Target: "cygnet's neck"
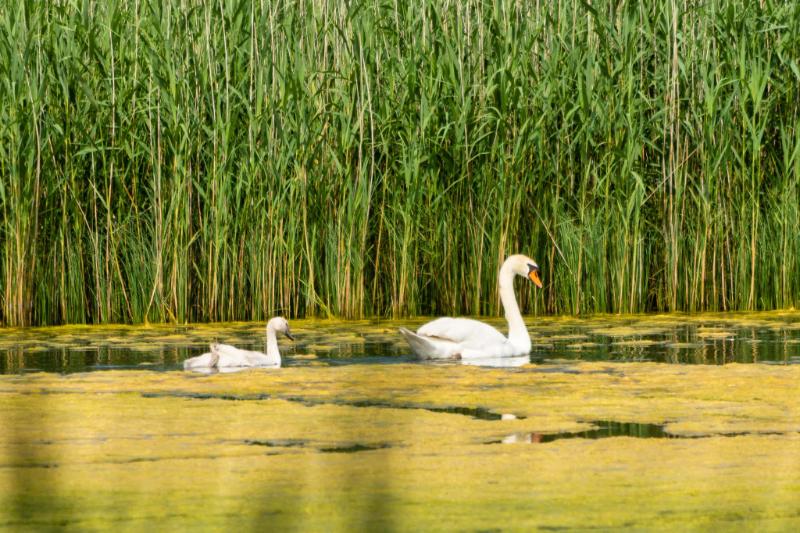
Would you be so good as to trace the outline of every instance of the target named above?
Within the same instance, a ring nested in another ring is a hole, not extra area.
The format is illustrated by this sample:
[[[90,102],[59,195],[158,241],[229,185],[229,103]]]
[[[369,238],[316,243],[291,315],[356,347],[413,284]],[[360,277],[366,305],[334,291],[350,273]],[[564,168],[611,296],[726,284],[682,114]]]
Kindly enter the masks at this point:
[[[266,331],[267,338],[266,339],[266,352],[267,356],[276,361],[280,363],[281,359],[278,345],[276,332],[272,325],[268,323]]]
[[[519,353],[529,353],[531,346],[531,341],[528,331],[521,314],[514,292],[514,281],[515,275],[511,262],[507,260],[501,267],[498,279],[499,283],[500,298],[504,308],[506,319],[508,323],[508,340],[515,347],[515,351]]]

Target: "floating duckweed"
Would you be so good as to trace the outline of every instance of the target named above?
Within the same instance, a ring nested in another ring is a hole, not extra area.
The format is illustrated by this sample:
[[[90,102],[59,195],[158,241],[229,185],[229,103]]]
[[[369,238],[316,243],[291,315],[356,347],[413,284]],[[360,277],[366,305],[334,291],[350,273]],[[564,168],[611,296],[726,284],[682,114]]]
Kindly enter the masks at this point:
[[[699,328],[696,334],[699,338],[708,339],[724,339],[734,337],[735,333],[731,331],[721,329],[711,328]]]
[[[613,344],[614,346],[635,347],[654,346],[652,345],[663,344],[660,342],[648,339],[640,339],[638,340],[628,340],[614,341]]]
[[[613,327],[601,328],[591,330],[592,335],[599,335],[613,337],[649,336],[654,335],[659,335],[664,333],[664,329],[660,328],[643,328],[631,326],[617,326]]]
[[[588,336],[584,334],[565,334],[561,335],[551,335],[540,337],[536,340],[551,342],[549,343],[568,341],[578,341],[583,340],[588,338]]]
[[[585,503],[603,496],[602,523],[615,530],[629,523],[672,530],[692,525],[729,527],[726,517],[744,512],[738,524],[757,527],[766,520],[778,530],[794,530],[800,471],[792,467],[800,453],[800,366],[773,367],[762,365],[695,366],[642,363],[580,363],[565,361],[516,369],[498,369],[412,364],[284,368],[279,371],[195,376],[182,372],[112,371],[65,376],[46,374],[0,377],[0,495],[11,495],[16,503],[0,506],[0,524],[18,524],[34,509],[37,529],[57,529],[68,523],[86,530],[145,523],[168,529],[247,528],[269,516],[270,529],[437,529],[445,505],[452,526],[462,530],[514,520],[512,529],[535,530],[562,525],[570,530],[598,521],[597,507]],[[657,426],[676,438],[647,438],[640,428],[630,429],[629,436],[604,439],[554,438],[559,434],[603,431],[593,420]],[[484,442],[546,442],[547,446],[487,446]],[[531,490],[531,472],[546,490]],[[495,418],[466,416],[476,412],[497,413]],[[644,498],[652,504],[644,507],[631,504]],[[513,512],[532,508],[543,510],[534,514]],[[431,494],[448,496],[430,503]]]

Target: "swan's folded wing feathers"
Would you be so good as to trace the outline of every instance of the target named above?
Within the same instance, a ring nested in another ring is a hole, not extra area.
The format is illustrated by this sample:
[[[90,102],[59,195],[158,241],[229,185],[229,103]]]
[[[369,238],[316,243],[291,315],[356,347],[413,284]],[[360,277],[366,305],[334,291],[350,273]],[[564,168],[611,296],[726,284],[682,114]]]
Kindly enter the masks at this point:
[[[466,346],[503,343],[507,341],[506,337],[490,325],[472,319],[443,317],[425,324],[418,329],[417,334],[422,336],[436,338],[453,342]]]

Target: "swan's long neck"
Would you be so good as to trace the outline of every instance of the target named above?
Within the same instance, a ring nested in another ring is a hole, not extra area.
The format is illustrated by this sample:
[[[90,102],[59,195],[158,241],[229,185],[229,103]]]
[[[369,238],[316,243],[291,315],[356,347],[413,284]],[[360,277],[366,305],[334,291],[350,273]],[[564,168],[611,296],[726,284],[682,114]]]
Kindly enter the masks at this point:
[[[515,275],[510,264],[506,261],[501,268],[499,275],[499,284],[500,296],[504,309],[506,319],[508,323],[508,338],[510,343],[521,353],[529,353],[531,346],[531,342],[527,328],[524,322],[517,302],[515,296],[513,283]]]
[[[266,351],[267,356],[276,361],[280,363],[281,359],[278,345],[276,332],[272,326],[268,324],[267,328]]]

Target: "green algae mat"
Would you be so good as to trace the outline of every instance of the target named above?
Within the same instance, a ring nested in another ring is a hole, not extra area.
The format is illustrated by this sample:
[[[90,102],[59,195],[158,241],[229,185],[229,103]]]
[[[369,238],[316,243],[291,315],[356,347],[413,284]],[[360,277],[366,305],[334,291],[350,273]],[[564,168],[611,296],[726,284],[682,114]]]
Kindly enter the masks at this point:
[[[796,315],[748,316],[742,328],[718,315],[699,322],[685,318],[686,335],[665,341],[677,326],[667,317],[571,320],[572,334],[559,329],[558,318],[528,323],[551,357],[510,368],[420,364],[407,359],[390,326],[365,322],[334,326],[315,336],[313,322],[292,323],[306,338],[292,346],[282,343],[289,367],[209,375],[172,370],[115,369],[99,371],[28,372],[24,365],[0,377],[0,530],[231,531],[491,531],[578,530],[800,531],[800,365],[792,364]],[[198,351],[212,330],[227,338],[256,339],[263,324],[191,327],[189,331],[157,327],[142,334],[122,327],[17,332],[1,336],[16,361],[38,345],[97,346],[142,342],[161,349],[192,334]],[[748,338],[742,331],[773,332],[763,341],[743,344],[754,353],[777,341],[788,354],[764,364],[673,364],[635,360],[668,341],[737,351],[725,344]],[[622,344],[625,361],[586,361],[573,357],[563,346],[600,340],[611,350],[615,343],[650,340],[657,344]],[[374,343],[388,345],[376,364],[327,364],[328,358],[350,359],[340,347]]]

